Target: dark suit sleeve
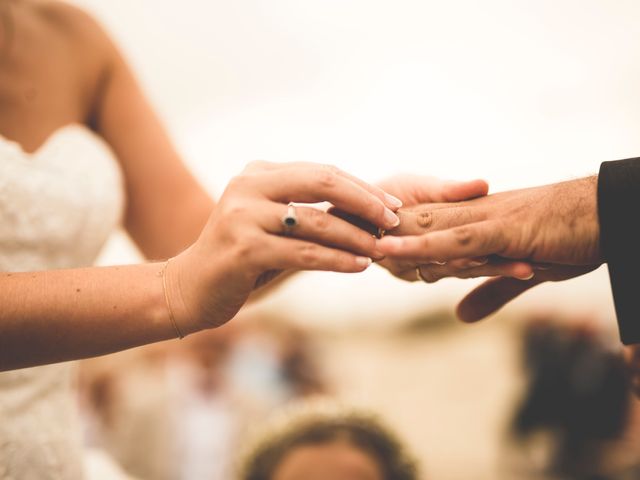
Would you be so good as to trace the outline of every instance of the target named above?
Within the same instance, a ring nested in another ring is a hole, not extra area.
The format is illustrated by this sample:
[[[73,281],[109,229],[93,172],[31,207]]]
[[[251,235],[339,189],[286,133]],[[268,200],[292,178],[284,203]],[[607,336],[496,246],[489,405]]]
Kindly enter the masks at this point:
[[[624,344],[640,343],[640,219],[638,215],[640,208],[640,158],[606,162],[601,165],[598,180],[598,206],[601,248],[604,258],[608,265],[611,284],[618,321],[621,339]]]

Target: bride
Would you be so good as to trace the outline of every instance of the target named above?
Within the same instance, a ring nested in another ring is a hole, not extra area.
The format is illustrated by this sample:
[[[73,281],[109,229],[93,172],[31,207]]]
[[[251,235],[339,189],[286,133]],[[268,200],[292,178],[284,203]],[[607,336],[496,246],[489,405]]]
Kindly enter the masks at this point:
[[[62,362],[104,354],[214,328],[230,320],[256,290],[283,271],[312,270],[359,272],[381,257],[374,237],[341,219],[318,210],[288,203],[328,202],[385,230],[397,226],[401,200],[332,166],[303,163],[276,164],[255,161],[231,182],[215,204],[184,166],[127,65],[106,34],[85,13],[61,2],[31,0],[4,0],[0,2],[0,360],[0,434],[0,478],[43,479],[76,479],[84,476],[71,382],[73,364]],[[99,268],[91,266],[108,236],[120,222],[149,262],[142,264]],[[447,184],[431,180],[419,200],[458,200],[487,193],[485,183]],[[412,181],[391,183],[399,196]]]

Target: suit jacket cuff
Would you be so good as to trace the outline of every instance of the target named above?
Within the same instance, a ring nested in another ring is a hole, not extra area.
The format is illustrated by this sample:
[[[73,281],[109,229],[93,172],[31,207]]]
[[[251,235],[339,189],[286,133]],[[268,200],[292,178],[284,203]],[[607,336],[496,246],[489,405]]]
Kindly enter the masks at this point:
[[[640,343],[640,292],[637,287],[637,279],[640,274],[640,222],[636,213],[640,203],[640,158],[606,162],[601,164],[598,180],[598,206],[601,248],[604,258],[608,265],[611,284],[619,327],[621,339],[624,344]]]

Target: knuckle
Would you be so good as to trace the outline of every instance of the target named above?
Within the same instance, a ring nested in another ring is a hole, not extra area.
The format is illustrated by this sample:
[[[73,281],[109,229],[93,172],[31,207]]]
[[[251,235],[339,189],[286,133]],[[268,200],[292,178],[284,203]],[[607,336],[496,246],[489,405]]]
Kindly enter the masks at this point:
[[[245,233],[241,236],[238,236],[233,243],[233,246],[236,256],[244,260],[251,260],[255,251],[256,245],[260,245],[260,240],[258,235],[254,233]]]
[[[331,220],[330,215],[315,209],[309,209],[308,214],[313,230],[320,231],[324,231],[330,229]]]
[[[454,238],[456,243],[461,246],[468,246],[471,242],[473,238],[472,230],[467,226],[459,226],[461,227],[456,227],[453,231]]]
[[[377,250],[375,237],[363,232],[354,232],[354,234],[349,234],[349,236],[343,236],[344,240],[340,240],[337,244],[341,246],[341,248],[346,248],[353,251],[365,254],[374,259],[378,259],[384,258]]]
[[[245,170],[240,174],[235,176],[228,182],[226,190],[229,191],[235,191],[237,190],[246,189],[251,180],[252,176],[250,171]]]
[[[319,167],[322,169],[333,174],[337,174],[336,175],[341,173],[341,170],[337,167],[331,164],[323,164]]]
[[[298,252],[299,259],[301,264],[309,268],[313,268],[317,266],[319,262],[319,256],[318,247],[313,244],[306,244],[299,247]]]
[[[320,168],[315,171],[314,176],[316,184],[327,189],[331,189],[335,187],[338,181],[336,173],[329,170],[322,168]]]
[[[359,234],[358,238],[363,251],[370,252],[375,252],[377,245],[375,237],[363,232],[364,233]]]
[[[242,218],[247,214],[249,210],[246,204],[237,200],[230,200],[221,205],[220,213],[223,218],[237,222],[238,218]]]
[[[429,239],[427,235],[422,235],[418,240],[416,244],[416,254],[425,255],[428,251],[431,245],[430,239]]]
[[[235,176],[231,178],[227,184],[226,192],[227,191],[229,191],[240,185],[241,185],[244,180],[243,175],[245,174],[241,174]]]

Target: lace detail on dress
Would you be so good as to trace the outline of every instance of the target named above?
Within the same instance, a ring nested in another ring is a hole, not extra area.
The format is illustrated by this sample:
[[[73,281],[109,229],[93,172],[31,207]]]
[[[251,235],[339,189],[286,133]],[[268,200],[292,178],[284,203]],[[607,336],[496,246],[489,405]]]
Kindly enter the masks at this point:
[[[85,266],[92,264],[114,226],[119,222],[123,206],[122,180],[119,168],[106,144],[84,127],[73,125],[57,131],[42,148],[33,154],[24,153],[18,145],[0,138],[0,270],[24,271]]]
[[[71,125],[59,130],[34,154],[25,153],[19,145],[0,137],[0,271],[30,271],[87,266],[92,265],[111,232],[120,221],[124,204],[122,176],[117,163],[105,143],[83,126]],[[83,478],[82,454],[75,399],[71,383],[73,363],[66,363],[0,373],[0,480],[67,480]]]

